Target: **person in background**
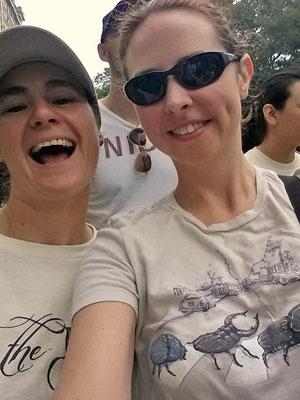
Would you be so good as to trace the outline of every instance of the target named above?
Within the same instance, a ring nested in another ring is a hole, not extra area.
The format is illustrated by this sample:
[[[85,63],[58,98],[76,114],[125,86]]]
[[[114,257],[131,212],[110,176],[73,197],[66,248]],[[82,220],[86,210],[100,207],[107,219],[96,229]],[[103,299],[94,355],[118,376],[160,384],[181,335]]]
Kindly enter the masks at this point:
[[[109,63],[111,74],[110,90],[107,96],[99,101],[102,119],[102,125],[101,130],[104,137],[104,143],[101,149],[97,169],[92,181],[91,191],[88,212],[88,221],[98,228],[104,225],[109,217],[117,212],[160,199],[175,188],[177,181],[175,168],[170,158],[155,148],[140,129],[138,136],[133,135],[131,142],[127,135],[139,125],[139,121],[133,106],[125,96],[123,90],[123,81],[121,69],[118,57],[119,33],[118,28],[118,19],[136,0],[127,1],[121,0],[103,19],[103,26],[98,51],[101,60]]]
[[[127,13],[121,28],[120,57],[126,79],[125,90],[127,96],[134,103],[142,126],[154,145],[173,159],[178,175],[178,184],[174,192],[160,201],[112,218],[109,224],[101,230],[80,271],[74,295],[72,332],[61,380],[54,398],[58,400],[142,400],[215,400],[220,399],[243,400],[298,400],[300,396],[299,378],[300,360],[299,336],[300,306],[300,226],[282,180],[272,172],[253,167],[245,158],[242,149],[241,123],[242,111],[241,101],[246,99],[253,71],[251,58],[219,7],[206,0],[152,0]]]
[[[262,168],[272,170],[280,175],[292,175],[296,173],[300,170],[300,156],[297,152],[300,142],[300,62],[276,73],[264,82],[261,93],[258,98],[253,117],[248,124],[249,129],[246,136],[256,141],[257,145],[245,153],[246,158],[255,165]]]
[[[98,158],[100,115],[97,101],[92,82],[85,68],[70,48],[59,38],[46,30],[29,26],[16,26],[0,33],[0,74],[0,155],[10,174],[10,191],[7,203],[0,211],[0,396],[2,400],[45,400],[50,399],[58,380],[70,334],[72,292],[79,265],[96,236],[96,229],[86,223],[86,216],[91,178],[94,172]]]

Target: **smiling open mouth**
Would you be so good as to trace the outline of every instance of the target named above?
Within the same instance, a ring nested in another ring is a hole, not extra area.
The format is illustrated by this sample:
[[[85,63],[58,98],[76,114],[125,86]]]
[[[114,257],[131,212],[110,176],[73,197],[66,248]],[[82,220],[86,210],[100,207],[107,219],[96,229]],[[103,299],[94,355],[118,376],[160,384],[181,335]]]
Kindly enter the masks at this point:
[[[61,138],[37,144],[31,148],[29,153],[31,158],[36,162],[40,164],[53,163],[64,160],[70,157],[73,153],[76,147],[75,143],[73,141],[66,139]]]
[[[196,122],[183,127],[178,128],[171,130],[173,131],[168,131],[169,134],[176,136],[184,136],[193,134],[193,133],[207,125],[210,120],[203,120],[205,121]]]

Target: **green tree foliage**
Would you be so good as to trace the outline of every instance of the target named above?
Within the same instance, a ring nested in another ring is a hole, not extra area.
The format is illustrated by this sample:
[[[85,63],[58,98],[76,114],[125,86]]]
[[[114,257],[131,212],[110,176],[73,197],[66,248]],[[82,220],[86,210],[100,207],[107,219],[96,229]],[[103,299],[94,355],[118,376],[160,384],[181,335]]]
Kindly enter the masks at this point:
[[[103,72],[97,74],[93,81],[95,88],[96,94],[98,99],[105,97],[108,94],[110,85],[110,68],[106,68],[105,67]]]
[[[300,60],[300,0],[238,0],[232,1],[228,0],[224,2],[229,9],[240,30],[246,34],[249,38],[250,52],[254,61],[255,71],[255,80],[259,82],[269,77],[274,71]]]

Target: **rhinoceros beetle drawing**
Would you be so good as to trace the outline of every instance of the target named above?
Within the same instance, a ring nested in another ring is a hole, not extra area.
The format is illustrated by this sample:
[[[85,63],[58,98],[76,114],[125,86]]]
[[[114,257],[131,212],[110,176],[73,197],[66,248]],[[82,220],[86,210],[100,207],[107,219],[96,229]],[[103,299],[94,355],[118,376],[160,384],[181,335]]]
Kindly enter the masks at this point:
[[[262,357],[265,365],[269,368],[267,360],[267,354],[274,353],[283,350],[283,359],[288,366],[290,365],[288,359],[288,352],[290,348],[300,343],[300,303],[293,308],[289,311],[288,315],[269,325],[258,337],[258,342],[264,350]]]
[[[226,317],[224,321],[224,325],[213,332],[201,335],[193,341],[186,344],[192,344],[195,350],[207,354],[211,356],[217,369],[220,370],[215,354],[226,353],[230,355],[234,363],[240,367],[243,366],[236,360],[235,350],[238,348],[242,348],[251,358],[259,358],[258,356],[254,355],[245,347],[239,343],[242,337],[249,337],[255,334],[258,328],[259,324],[258,313],[255,317],[255,325],[250,327],[250,329],[246,330],[238,329],[233,322],[237,316],[246,316],[247,312],[246,310],[245,312],[232,314]]]

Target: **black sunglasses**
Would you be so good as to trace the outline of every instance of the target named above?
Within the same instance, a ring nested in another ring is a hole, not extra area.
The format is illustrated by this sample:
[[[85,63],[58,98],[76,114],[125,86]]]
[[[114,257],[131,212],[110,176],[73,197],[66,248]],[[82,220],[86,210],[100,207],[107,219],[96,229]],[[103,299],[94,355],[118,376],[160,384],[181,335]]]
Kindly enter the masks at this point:
[[[147,174],[150,170],[152,166],[152,161],[150,156],[145,147],[147,139],[145,134],[142,128],[136,128],[132,130],[131,130],[128,135],[128,140],[133,144],[137,145],[140,151],[136,158],[134,166],[136,171],[145,173]]]
[[[188,57],[178,63],[170,69],[165,71],[154,71],[145,73],[138,75],[127,81],[124,87],[125,93],[129,100],[138,105],[143,106],[154,104],[159,101],[165,96],[167,88],[167,77],[171,75],[174,76],[177,82],[187,89],[198,89],[210,85],[219,79],[228,64],[232,62],[239,61],[241,58],[233,54],[218,52],[205,52]]]

